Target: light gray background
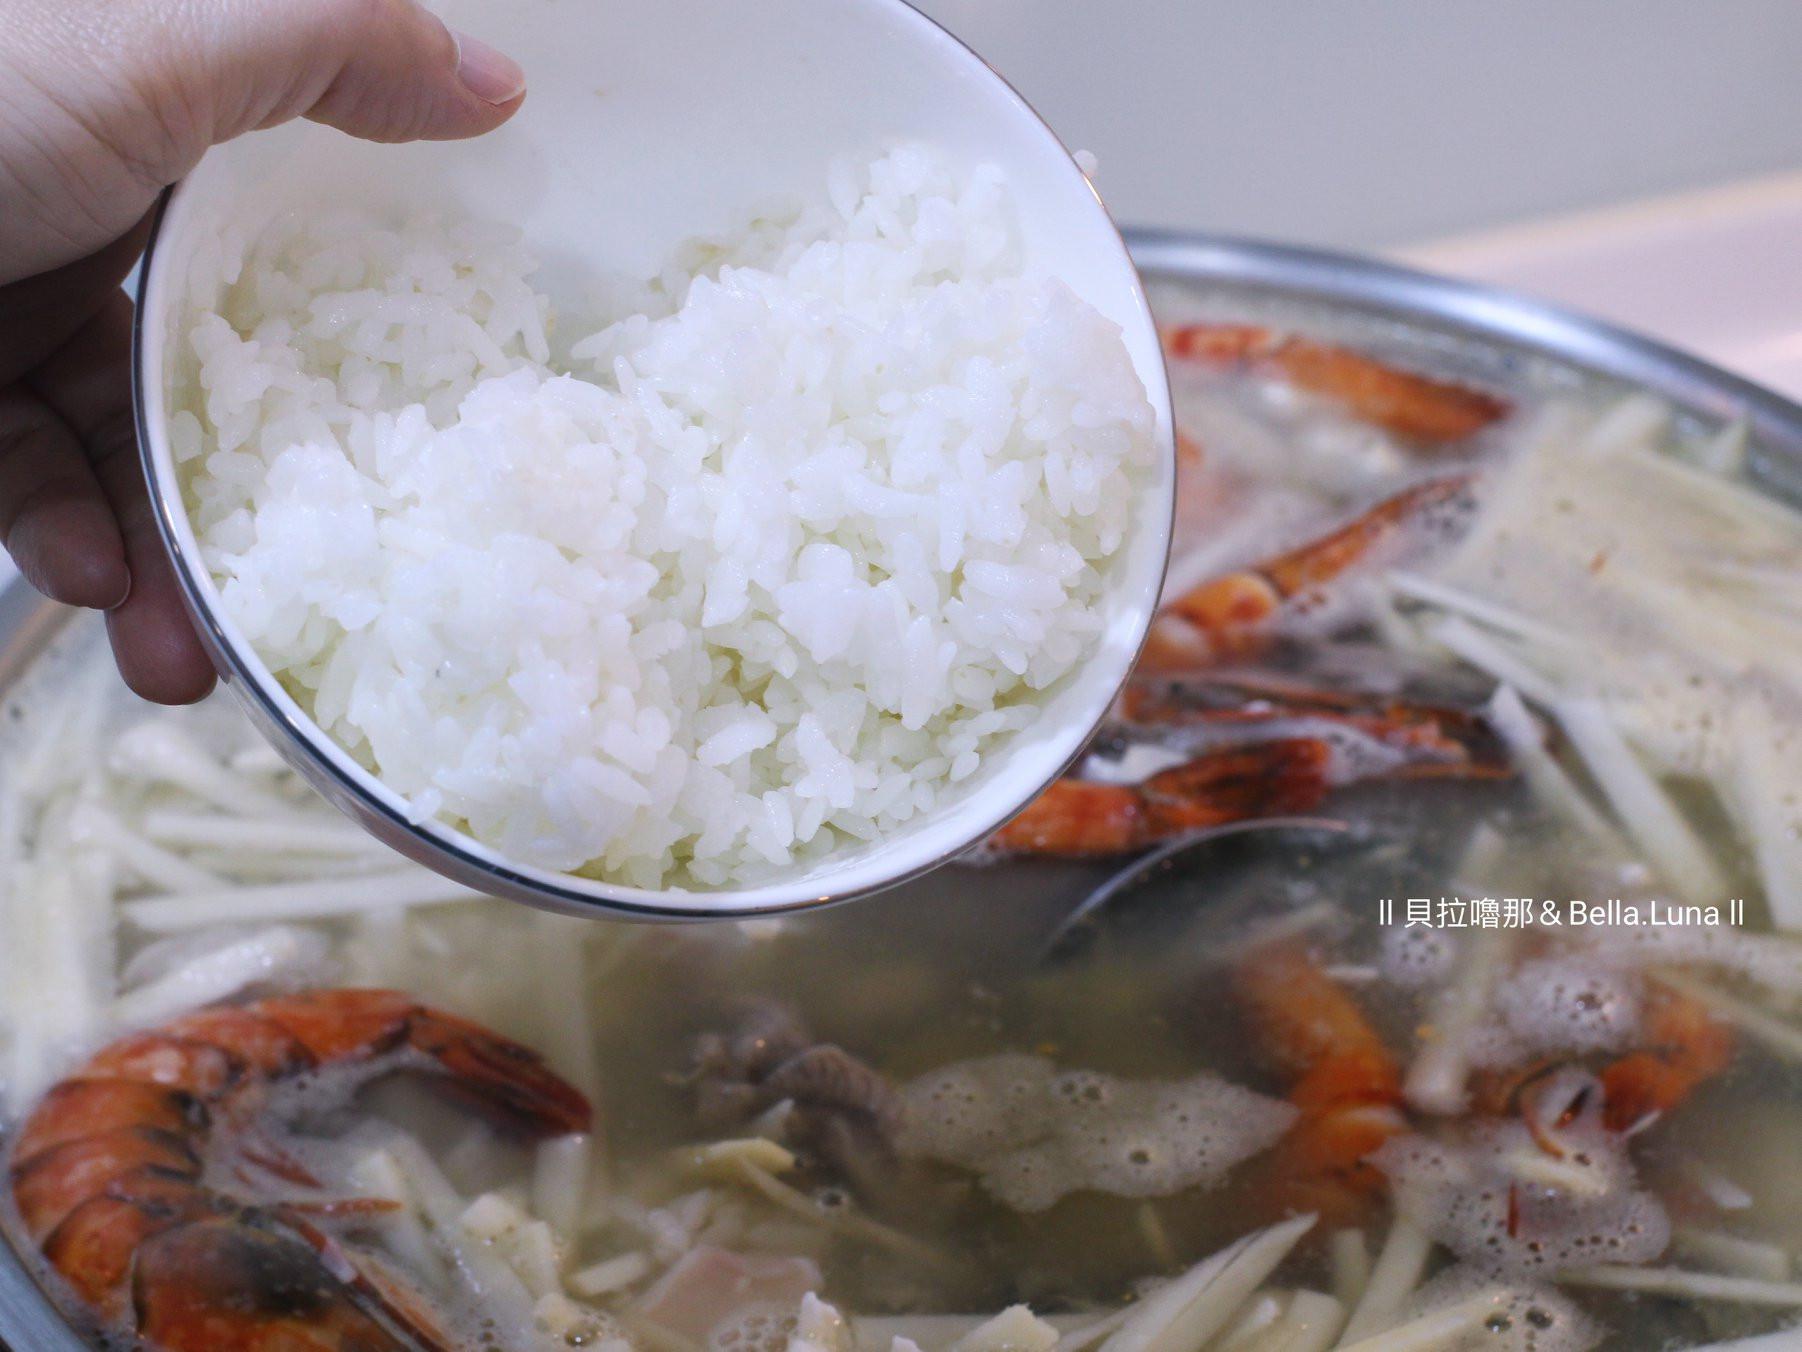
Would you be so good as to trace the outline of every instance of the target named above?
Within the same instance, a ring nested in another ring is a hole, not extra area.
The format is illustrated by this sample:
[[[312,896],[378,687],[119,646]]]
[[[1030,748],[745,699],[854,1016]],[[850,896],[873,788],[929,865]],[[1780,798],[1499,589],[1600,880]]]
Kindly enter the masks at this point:
[[[962,37],[1014,83],[1071,145],[1100,155],[1099,186],[1124,222],[1208,228],[1341,246],[1385,246],[1802,166],[1802,0],[919,0],[920,7]]]

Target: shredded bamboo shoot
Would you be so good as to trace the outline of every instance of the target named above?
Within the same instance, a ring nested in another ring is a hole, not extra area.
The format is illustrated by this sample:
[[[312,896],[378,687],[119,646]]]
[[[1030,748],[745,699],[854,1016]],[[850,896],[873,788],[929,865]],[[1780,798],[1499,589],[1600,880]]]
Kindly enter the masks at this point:
[[[1250,1293],[1272,1272],[1316,1220],[1307,1214],[1245,1237],[1204,1260],[1148,1296],[1102,1346],[1104,1352],[1193,1352],[1223,1327]]]
[[[155,810],[145,813],[140,825],[145,838],[158,844],[191,849],[212,849],[269,854],[331,855],[381,859],[389,856],[386,847],[362,831],[333,821],[323,811],[295,812],[283,818],[232,818],[189,811]]]
[[[1802,1064],[1802,1028],[1775,1016],[1754,1004],[1687,973],[1660,967],[1652,974],[1657,981],[1697,1000],[1782,1058]]]
[[[1427,631],[1430,637],[1448,651],[1504,685],[1516,689],[1536,704],[1549,707],[1559,698],[1559,689],[1556,683],[1512,652],[1501,642],[1478,630],[1464,619],[1454,616],[1431,625]]]
[[[1629,835],[1676,891],[1695,904],[1720,904],[1725,895],[1726,883],[1707,847],[1624,740],[1600,701],[1588,698],[1562,700],[1556,707],[1558,720],[1603,792],[1608,795]]]
[[[1503,741],[1529,787],[1540,802],[1587,837],[1613,852],[1624,853],[1621,836],[1546,749],[1542,729],[1513,687],[1505,683],[1498,687],[1487,709],[1490,724]]]
[[[1370,1279],[1372,1261],[1365,1233],[1362,1229],[1348,1228],[1334,1232],[1329,1242],[1329,1255],[1332,1278],[1333,1295],[1348,1311],[1357,1305]]]
[[[1348,1318],[1340,1346],[1354,1344],[1380,1333],[1394,1322],[1408,1298],[1420,1283],[1434,1243],[1422,1227],[1398,1206],[1395,1218],[1372,1268],[1365,1290]]]
[[[1787,1281],[1793,1274],[1793,1261],[1788,1251],[1770,1243],[1748,1239],[1725,1231],[1678,1225],[1673,1232],[1672,1252],[1706,1268],[1726,1274],[1774,1282]]]
[[[126,919],[143,930],[163,932],[250,921],[313,919],[356,914],[375,909],[444,904],[479,899],[481,894],[422,869],[408,867],[324,884],[308,881],[222,889],[154,897],[125,903],[119,908]]]
[[[1565,1285],[1666,1295],[1697,1300],[1709,1300],[1777,1308],[1802,1308],[1802,1283],[1769,1281],[1670,1268],[1653,1268],[1603,1264],[1563,1271],[1556,1279]]]
[[[1339,1352],[1449,1352],[1462,1346],[1465,1335],[1477,1328],[1496,1310],[1507,1303],[1509,1291],[1498,1288],[1428,1312],[1404,1323],[1392,1326],[1352,1342],[1340,1341]]]
[[[1510,960],[1514,947],[1514,935],[1499,930],[1475,930],[1468,933],[1466,950],[1456,976],[1438,991],[1426,1021],[1431,1030],[1404,1078],[1404,1097],[1420,1111],[1444,1115],[1456,1114],[1465,1108],[1469,1073],[1469,1040],[1491,1006],[1497,985]]]
[[[1705,1344],[1691,1348],[1687,1352],[1795,1352],[1802,1343],[1802,1325],[1796,1325],[1764,1334]]]
[[[1333,1296],[1310,1290],[1298,1290],[1293,1294],[1283,1315],[1271,1332],[1265,1345],[1266,1352],[1323,1352],[1332,1347],[1345,1321],[1346,1306]]]

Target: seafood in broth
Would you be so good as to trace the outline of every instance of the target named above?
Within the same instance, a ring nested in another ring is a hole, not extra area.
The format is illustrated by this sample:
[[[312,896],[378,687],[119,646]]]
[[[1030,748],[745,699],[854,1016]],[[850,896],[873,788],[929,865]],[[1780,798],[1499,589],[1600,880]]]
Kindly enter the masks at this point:
[[[73,629],[19,692],[0,792],[0,1042],[13,1229],[51,1289],[94,1325],[170,1348],[609,1348],[611,1352],[1230,1352],[1681,1349],[1802,1331],[1802,723],[1802,515],[1747,483],[1744,429],[1692,425],[1648,397],[1400,326],[1174,287],[1160,299],[1182,427],[1182,548],[1151,643],[1112,720],[1073,771],[961,866],[850,911],[700,930],[634,930],[523,913],[392,862],[308,795],[222,705],[151,714],[110,697],[89,630]],[[1169,848],[1078,957],[1046,963],[1045,938],[1093,890],[1154,846]],[[1347,849],[1311,850],[1276,832],[1196,866],[1185,838],[1219,826],[1299,813],[1334,819]]]
[[[377,1215],[398,1205],[390,1199],[319,1198],[320,1179],[263,1137],[270,1098],[305,1077],[312,1095],[332,1076],[428,1069],[449,1093],[483,1110],[503,1128],[541,1139],[588,1131],[591,1116],[586,1100],[522,1045],[390,991],[335,989],[207,1008],[113,1042],[52,1088],[21,1124],[10,1152],[12,1191],[20,1221],[49,1263],[86,1304],[170,1352],[314,1346],[368,1349],[451,1346],[422,1298],[374,1257],[361,1257],[325,1230],[336,1218]],[[303,1193],[285,1202],[270,1198],[271,1183]],[[237,1186],[229,1191],[206,1180],[224,1171]]]

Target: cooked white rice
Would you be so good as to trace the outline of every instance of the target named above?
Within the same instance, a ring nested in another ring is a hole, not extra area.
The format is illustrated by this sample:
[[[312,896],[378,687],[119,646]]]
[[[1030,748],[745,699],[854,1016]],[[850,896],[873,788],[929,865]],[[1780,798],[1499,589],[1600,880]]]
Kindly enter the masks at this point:
[[[549,303],[527,281],[535,266],[511,231],[417,219],[397,229],[356,214],[282,222],[245,251],[222,246],[223,302],[191,326],[195,372],[171,427],[197,532],[231,618],[320,726],[414,805],[520,860],[643,886],[715,886],[790,871],[852,841],[875,839],[931,808],[1035,718],[1039,702],[1094,646],[1105,577],[1128,529],[1132,475],[1151,458],[1155,417],[1117,329],[1058,281],[1024,272],[1004,178],[991,168],[961,177],[921,147],[834,171],[820,204],[690,247],[605,328],[554,356]]]

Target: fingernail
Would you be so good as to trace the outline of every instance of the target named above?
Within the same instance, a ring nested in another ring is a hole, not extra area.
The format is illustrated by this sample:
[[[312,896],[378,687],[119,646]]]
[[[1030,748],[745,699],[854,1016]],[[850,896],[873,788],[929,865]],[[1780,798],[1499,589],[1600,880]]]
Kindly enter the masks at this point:
[[[122,608],[131,597],[134,590],[134,578],[129,568],[126,568],[123,588],[117,600],[105,608],[109,612]]]
[[[452,34],[458,48],[458,74],[464,85],[478,98],[488,103],[498,105],[510,102],[526,91],[526,79],[523,69],[512,59],[481,40],[453,30]]]

